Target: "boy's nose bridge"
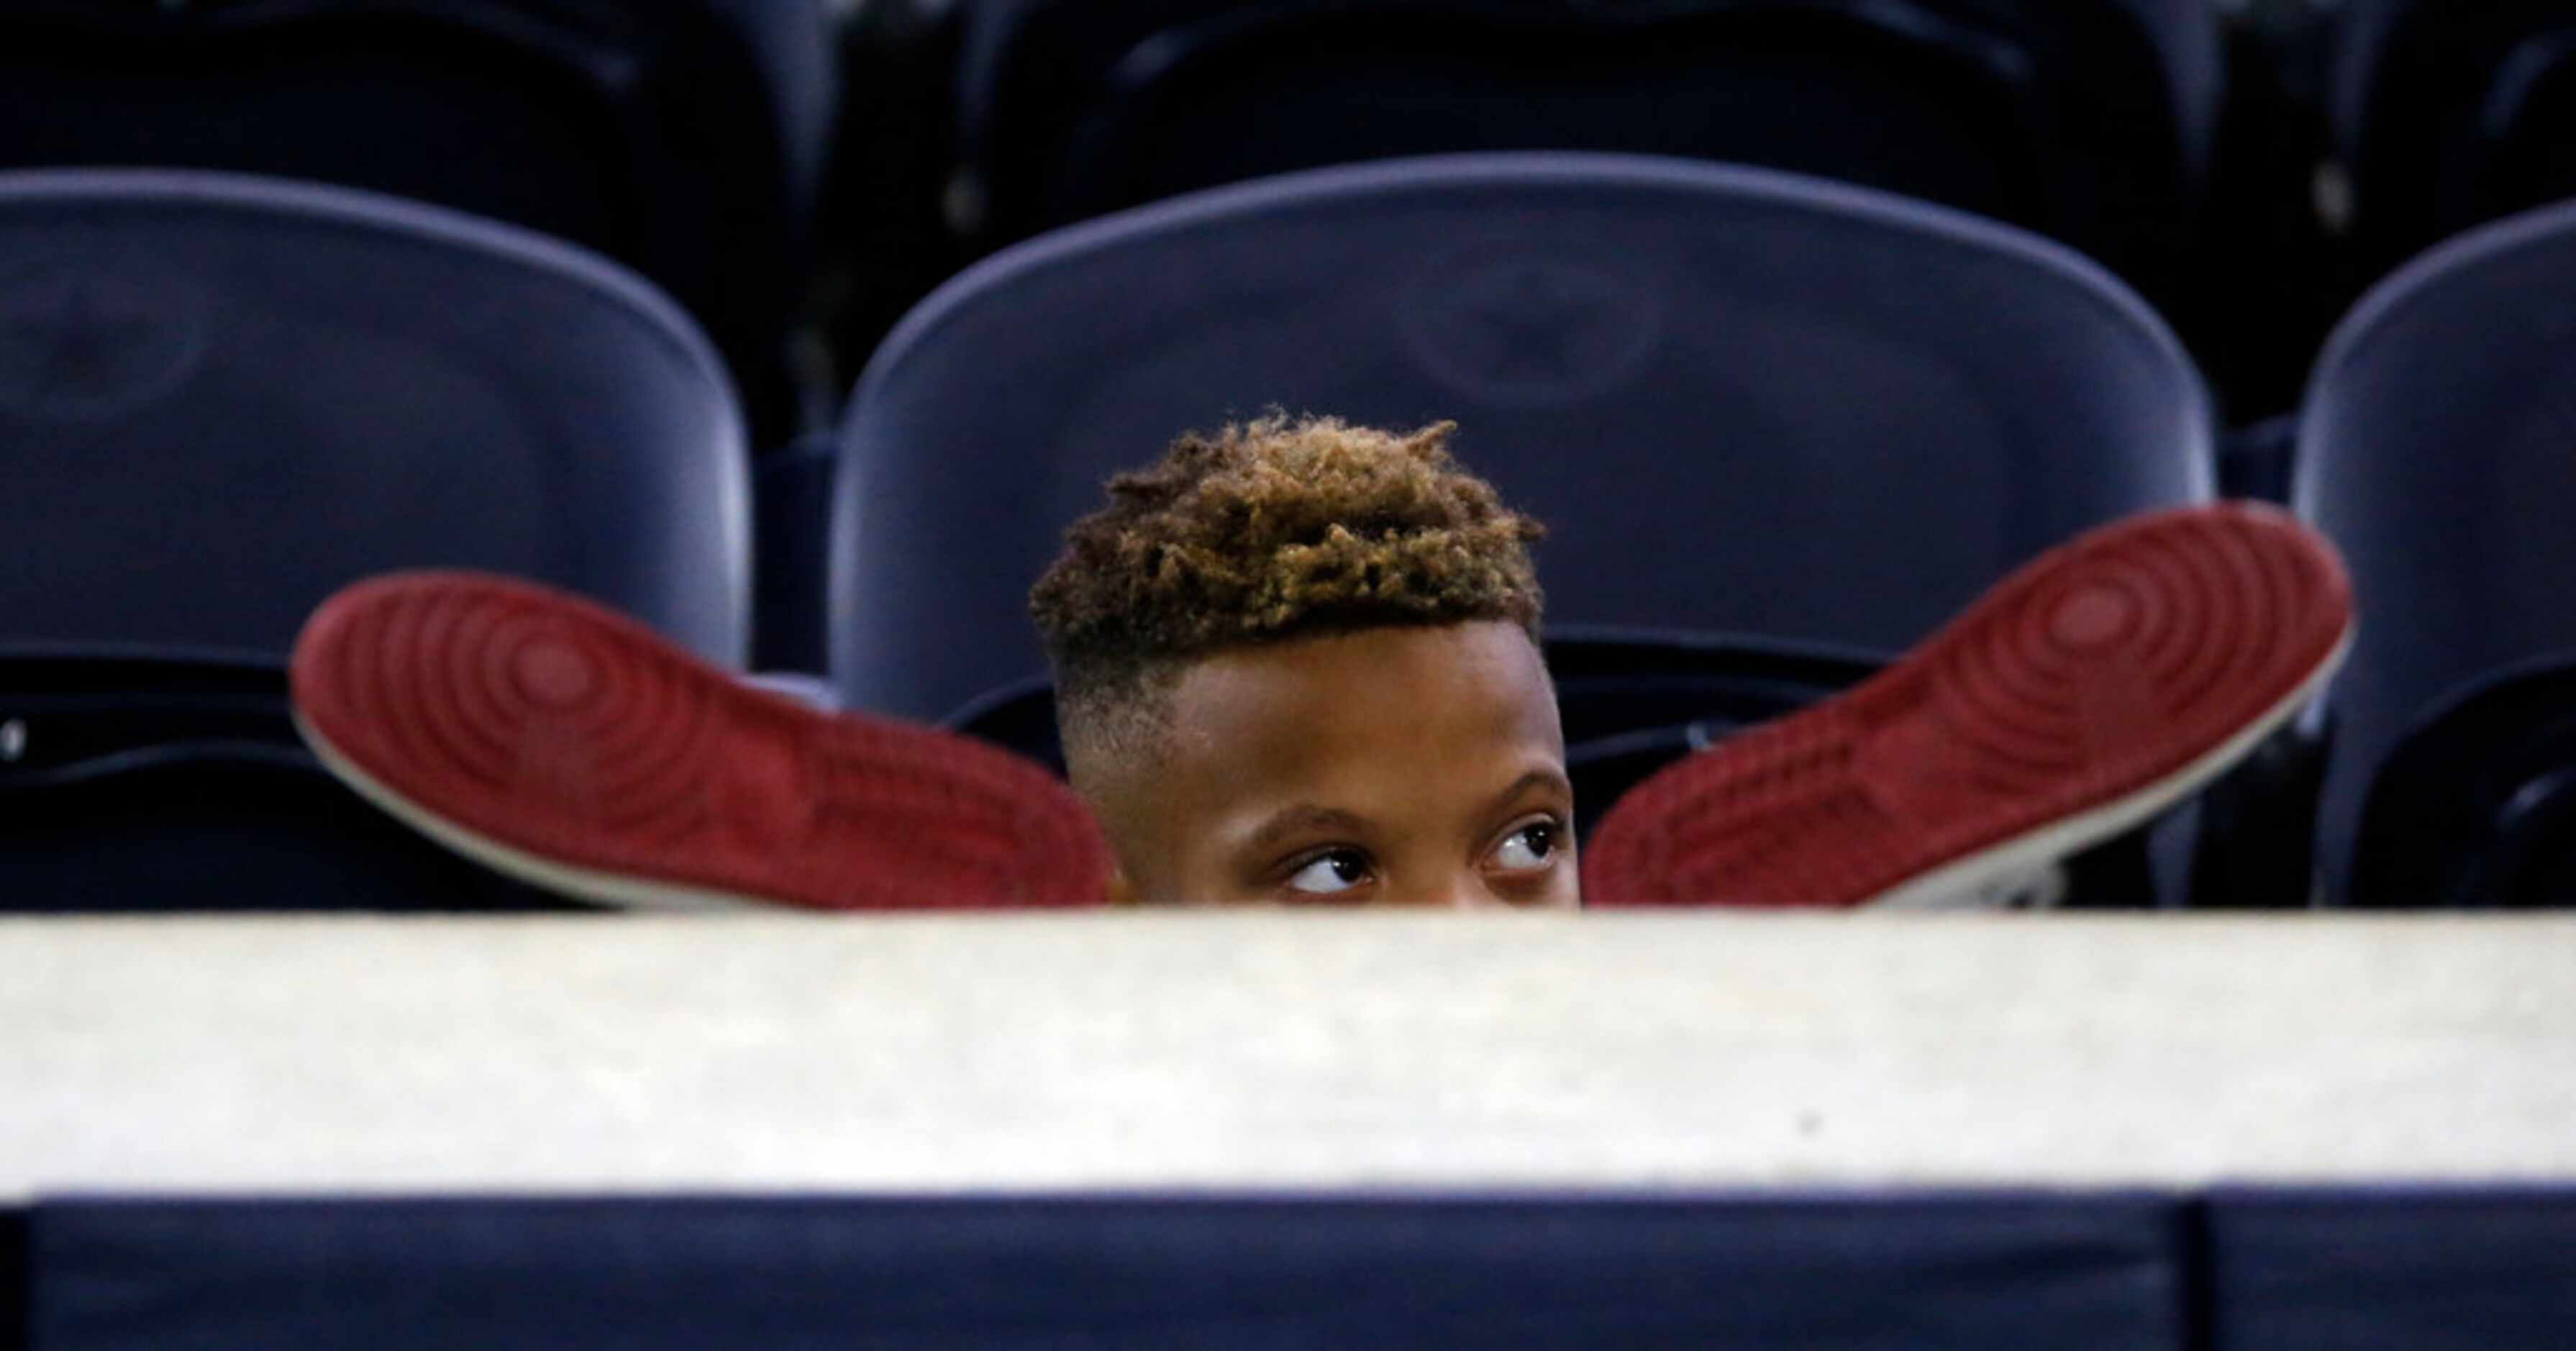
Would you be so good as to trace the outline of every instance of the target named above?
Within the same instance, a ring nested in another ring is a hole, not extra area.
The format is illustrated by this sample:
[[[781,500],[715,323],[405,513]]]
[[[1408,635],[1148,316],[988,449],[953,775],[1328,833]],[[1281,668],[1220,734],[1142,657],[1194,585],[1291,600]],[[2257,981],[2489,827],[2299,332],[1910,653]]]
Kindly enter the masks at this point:
[[[1471,868],[1428,879],[1419,887],[1400,889],[1387,900],[1389,905],[1410,908],[1466,911],[1507,909],[1510,904],[1494,894]]]

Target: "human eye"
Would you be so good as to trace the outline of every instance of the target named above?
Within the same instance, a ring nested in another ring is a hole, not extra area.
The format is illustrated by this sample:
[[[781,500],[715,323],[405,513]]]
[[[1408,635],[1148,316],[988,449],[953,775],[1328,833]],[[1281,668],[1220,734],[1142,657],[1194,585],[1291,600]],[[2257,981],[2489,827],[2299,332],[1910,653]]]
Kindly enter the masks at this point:
[[[1286,878],[1285,885],[1291,891],[1306,895],[1336,895],[1351,891],[1370,879],[1370,860],[1359,849],[1337,848],[1315,854],[1294,869]]]
[[[1563,830],[1561,824],[1553,819],[1539,819],[1522,824],[1514,829],[1497,844],[1489,857],[1492,866],[1500,871],[1519,873],[1540,871],[1550,866],[1562,842]]]

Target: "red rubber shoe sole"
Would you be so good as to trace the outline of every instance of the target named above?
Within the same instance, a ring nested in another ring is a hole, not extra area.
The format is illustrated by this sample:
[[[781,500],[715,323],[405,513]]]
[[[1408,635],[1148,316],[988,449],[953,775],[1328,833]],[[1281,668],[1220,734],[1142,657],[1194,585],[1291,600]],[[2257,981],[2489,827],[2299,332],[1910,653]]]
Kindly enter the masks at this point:
[[[379,806],[463,854],[546,889],[601,905],[675,909],[786,906],[825,910],[1072,906],[1103,903],[1111,861],[1093,818],[1072,792],[1036,764],[961,737],[870,717],[827,714],[745,686],[639,624],[593,603],[526,583],[473,574],[408,573],[358,583],[329,599],[303,629],[290,669],[299,725],[324,764]]]
[[[2090,533],[2024,566],[1895,665],[1844,694],[1728,740],[1652,776],[1617,803],[1583,847],[1587,905],[1948,906],[2145,822],[2240,759],[2320,692],[2348,645],[2354,617],[2349,581],[2331,546],[2284,513],[2253,505],[2221,504],[2137,517]]]

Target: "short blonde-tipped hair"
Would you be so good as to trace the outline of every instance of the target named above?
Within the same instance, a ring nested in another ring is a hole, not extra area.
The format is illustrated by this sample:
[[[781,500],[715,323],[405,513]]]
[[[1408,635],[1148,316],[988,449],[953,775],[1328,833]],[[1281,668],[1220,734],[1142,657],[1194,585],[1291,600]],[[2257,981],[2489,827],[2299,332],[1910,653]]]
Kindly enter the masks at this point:
[[[1030,604],[1056,672],[1060,721],[1069,753],[1153,722],[1152,698],[1170,674],[1194,659],[1237,648],[1362,629],[1501,620],[1536,635],[1543,603],[1528,547],[1544,534],[1540,524],[1505,507],[1492,487],[1459,466],[1446,449],[1453,423],[1396,435],[1323,418],[1271,416],[1209,435],[1185,434],[1150,468],[1118,476],[1108,484],[1109,505],[1069,528],[1066,549],[1035,585]]]

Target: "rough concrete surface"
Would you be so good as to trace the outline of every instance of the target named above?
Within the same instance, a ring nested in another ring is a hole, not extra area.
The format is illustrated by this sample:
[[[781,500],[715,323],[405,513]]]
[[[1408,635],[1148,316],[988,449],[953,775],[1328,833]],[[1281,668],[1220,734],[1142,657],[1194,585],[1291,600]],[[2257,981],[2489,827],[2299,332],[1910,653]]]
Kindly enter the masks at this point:
[[[1448,917],[1168,914],[1059,917],[28,920],[0,922],[0,1192],[1214,1188],[1724,1189],[1823,1184],[2189,1185],[2215,1180],[2576,1178],[2576,918],[1756,917],[1715,914]]]

